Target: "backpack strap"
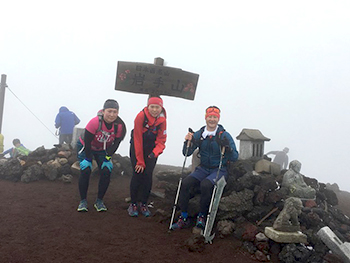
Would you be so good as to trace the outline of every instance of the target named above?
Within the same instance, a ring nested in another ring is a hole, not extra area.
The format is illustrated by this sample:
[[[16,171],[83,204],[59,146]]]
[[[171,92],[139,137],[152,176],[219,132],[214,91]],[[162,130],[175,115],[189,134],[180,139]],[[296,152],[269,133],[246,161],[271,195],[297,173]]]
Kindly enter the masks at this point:
[[[201,127],[200,131],[200,135],[199,139],[195,141],[196,145],[197,143],[200,150],[202,143],[204,139],[203,139],[202,135],[205,129],[205,126]]]
[[[99,121],[99,125],[97,131],[97,133],[101,131],[102,130],[102,126],[103,118],[102,114],[98,114]]]
[[[225,131],[225,129],[220,130],[218,129],[215,135],[215,139],[219,146],[221,145],[221,139],[222,135]],[[205,126],[203,126],[200,130],[200,138],[195,142],[197,143],[199,148],[200,148],[202,143],[204,139],[203,139],[202,135],[205,129]]]
[[[99,113],[98,112],[99,121],[99,125],[97,131],[98,132],[102,131],[102,124],[104,120],[103,119],[103,115]],[[114,127],[114,134],[117,134],[119,126],[117,121],[119,117],[114,121],[113,125]]]
[[[143,127],[148,128],[146,129],[151,130],[152,127],[155,127],[156,131],[157,130],[160,128],[158,124],[158,126],[152,125],[154,126],[149,126],[148,121],[149,123],[149,121],[145,112],[144,109],[142,110],[144,114],[144,118]]]
[[[149,121],[143,108],[142,110],[144,114],[144,118],[143,127],[150,128],[148,124]]]

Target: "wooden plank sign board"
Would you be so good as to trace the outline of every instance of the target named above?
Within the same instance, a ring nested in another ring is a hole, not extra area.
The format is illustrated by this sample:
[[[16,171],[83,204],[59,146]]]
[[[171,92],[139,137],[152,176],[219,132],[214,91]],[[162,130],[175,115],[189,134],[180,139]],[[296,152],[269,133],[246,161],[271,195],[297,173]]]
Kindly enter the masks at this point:
[[[125,91],[128,92],[155,95],[162,95],[173,96],[191,100],[194,100],[196,90],[198,81],[199,75],[194,73],[184,71],[180,69],[152,64],[133,62],[128,62],[118,61],[115,90]]]

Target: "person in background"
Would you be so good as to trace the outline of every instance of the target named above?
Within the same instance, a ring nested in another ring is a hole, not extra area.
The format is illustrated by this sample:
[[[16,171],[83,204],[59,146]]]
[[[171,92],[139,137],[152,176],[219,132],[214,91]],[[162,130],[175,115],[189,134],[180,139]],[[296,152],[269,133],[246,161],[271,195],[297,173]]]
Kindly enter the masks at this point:
[[[130,189],[131,203],[128,208],[128,214],[132,217],[138,217],[139,211],[146,217],[150,217],[150,212],[147,205],[152,185],[152,179],[153,173],[157,160],[158,156],[162,153],[165,148],[165,144],[167,136],[166,131],[166,112],[163,106],[163,100],[159,97],[150,97],[148,100],[147,107],[144,107],[136,117],[134,121],[134,128],[131,135],[130,158],[133,169],[133,175],[130,184]]]
[[[113,164],[111,158],[118,148],[126,133],[126,127],[123,121],[119,116],[119,106],[118,102],[112,99],[109,99],[104,102],[103,110],[99,111],[98,115],[90,120],[86,126],[84,134],[79,139],[77,143],[78,159],[80,162],[79,191],[81,200],[77,209],[78,212],[88,212],[87,194],[90,176],[92,171],[92,163],[93,157],[96,161],[98,166],[100,178],[99,181],[97,198],[94,204],[95,209],[99,212],[104,211],[108,211],[103,201],[103,198],[108,188],[110,181],[110,176],[113,168]]]
[[[220,109],[215,106],[209,106],[205,112],[205,117],[206,125],[194,133],[189,132],[185,137],[185,142],[183,148],[183,155],[191,156],[195,150],[199,147],[200,163],[193,172],[183,179],[179,196],[179,206],[181,210],[181,214],[176,223],[172,224],[171,228],[172,230],[181,229],[189,225],[188,214],[188,206],[190,198],[190,189],[193,187],[200,187],[201,194],[200,201],[200,211],[197,217],[196,227],[203,229],[205,228],[205,224],[214,187],[216,178],[216,176],[218,181],[223,175],[227,181],[227,166],[228,162],[235,162],[238,158],[238,153],[233,139],[229,133],[218,123],[220,119]],[[223,158],[221,160],[221,154],[224,146],[225,150]],[[192,142],[189,146],[187,145],[188,141]],[[221,169],[219,170],[220,164],[221,162]]]
[[[13,142],[14,147],[11,148],[7,150],[2,153],[2,156],[9,154],[11,158],[16,158],[20,156],[28,156],[29,152],[30,154],[30,150],[28,150],[23,144],[22,145],[19,139],[14,139]]]
[[[55,127],[60,130],[59,131],[59,144],[63,144],[64,142],[68,144],[72,143],[73,132],[75,125],[79,124],[80,123],[80,119],[76,116],[76,114],[71,111],[69,111],[67,107],[63,106],[59,108],[59,112],[56,116],[55,123]]]
[[[284,151],[271,151],[265,154],[265,155],[269,155],[271,154],[275,155],[273,162],[279,164],[282,170],[283,169],[287,169],[289,161],[288,155],[287,155],[289,151],[289,148],[286,147],[282,150]]]

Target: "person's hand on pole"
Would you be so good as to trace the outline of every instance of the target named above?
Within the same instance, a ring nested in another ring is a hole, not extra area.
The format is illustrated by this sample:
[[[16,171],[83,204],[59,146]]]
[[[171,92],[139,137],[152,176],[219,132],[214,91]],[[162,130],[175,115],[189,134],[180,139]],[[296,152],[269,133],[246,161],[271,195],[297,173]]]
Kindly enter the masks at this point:
[[[189,127],[189,131],[187,135],[186,133],[185,140],[186,142],[187,140],[187,146],[188,148],[193,138],[194,131],[190,128]]]
[[[221,141],[221,147],[225,148],[225,152],[231,152],[230,142],[229,141],[227,137],[224,137]]]

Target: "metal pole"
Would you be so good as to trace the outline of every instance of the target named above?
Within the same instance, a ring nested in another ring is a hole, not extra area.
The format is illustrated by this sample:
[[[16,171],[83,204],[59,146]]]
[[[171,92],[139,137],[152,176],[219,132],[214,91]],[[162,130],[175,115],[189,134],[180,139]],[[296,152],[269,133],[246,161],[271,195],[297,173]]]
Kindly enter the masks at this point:
[[[5,90],[6,86],[7,88],[6,79],[6,75],[4,74],[1,75],[1,79],[0,96],[0,134],[2,130],[3,111],[4,109]]]
[[[161,66],[165,65],[164,64],[164,59],[160,57],[156,57],[155,59],[154,57],[154,65]],[[153,97],[161,96],[160,95],[160,94],[153,92],[155,93],[150,93],[148,98]]]

